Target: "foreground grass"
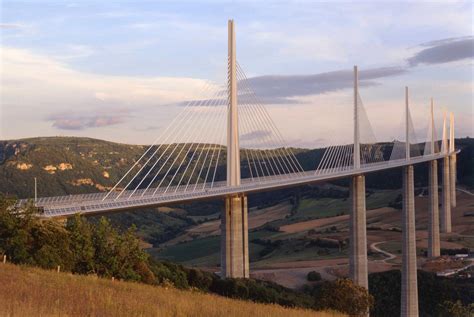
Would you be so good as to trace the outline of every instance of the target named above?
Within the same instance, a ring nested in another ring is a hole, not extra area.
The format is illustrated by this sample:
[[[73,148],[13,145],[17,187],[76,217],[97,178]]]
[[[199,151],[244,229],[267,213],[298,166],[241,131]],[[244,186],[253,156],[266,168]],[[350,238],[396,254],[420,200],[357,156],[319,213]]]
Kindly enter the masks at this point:
[[[344,316],[336,313],[317,312],[306,310],[285,308],[277,305],[267,305],[231,299],[213,295],[134,283],[114,281],[88,276],[81,276],[7,264],[0,264],[0,316],[207,316],[282,316],[286,317],[295,316],[314,316],[329,317]]]

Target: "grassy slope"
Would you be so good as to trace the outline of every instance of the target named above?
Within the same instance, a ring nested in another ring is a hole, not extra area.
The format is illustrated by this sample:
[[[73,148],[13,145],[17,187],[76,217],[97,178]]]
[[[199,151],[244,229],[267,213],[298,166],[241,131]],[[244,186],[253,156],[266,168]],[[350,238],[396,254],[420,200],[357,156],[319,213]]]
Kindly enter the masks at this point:
[[[5,316],[197,316],[280,316],[284,317],[297,316],[318,316],[325,317],[342,315],[338,314],[286,308],[275,305],[267,305],[225,298],[218,296],[169,288],[157,287],[134,283],[111,281],[90,276],[80,276],[6,264],[0,264],[0,315]]]

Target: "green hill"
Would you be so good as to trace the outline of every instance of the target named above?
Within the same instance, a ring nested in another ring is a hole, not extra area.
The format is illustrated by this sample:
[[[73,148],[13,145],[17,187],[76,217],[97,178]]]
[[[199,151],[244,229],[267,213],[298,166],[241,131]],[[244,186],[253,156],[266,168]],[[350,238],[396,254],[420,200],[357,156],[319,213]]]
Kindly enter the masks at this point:
[[[34,176],[38,179],[39,196],[49,196],[103,191],[113,186],[143,152],[145,146],[120,144],[89,138],[61,137],[47,137],[5,141],[0,141],[0,192],[16,195],[21,198],[32,197],[34,192]]]

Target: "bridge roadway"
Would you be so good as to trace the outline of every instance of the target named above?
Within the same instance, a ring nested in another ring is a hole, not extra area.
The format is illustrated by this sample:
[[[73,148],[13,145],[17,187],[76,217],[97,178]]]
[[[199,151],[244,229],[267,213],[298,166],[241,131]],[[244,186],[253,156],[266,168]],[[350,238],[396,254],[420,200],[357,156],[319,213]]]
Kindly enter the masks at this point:
[[[38,198],[35,205],[43,210],[42,217],[66,217],[78,213],[89,215],[120,211],[148,207],[153,207],[191,201],[224,197],[229,195],[243,193],[250,193],[290,187],[342,178],[394,168],[417,164],[443,158],[453,153],[438,153],[433,155],[414,157],[409,160],[402,159],[362,165],[360,169],[355,169],[350,166],[338,169],[320,170],[315,170],[297,173],[255,178],[242,179],[240,186],[227,186],[226,181],[202,184],[198,184],[198,188],[194,189],[194,185],[187,187],[183,185],[177,187],[161,188],[153,195],[155,189],[150,188],[144,194],[144,190],[138,190],[130,197],[132,190],[127,190],[118,198],[119,192],[112,193],[106,198],[107,193],[80,194],[76,195],[46,197]],[[21,206],[32,200],[22,199],[18,202]]]

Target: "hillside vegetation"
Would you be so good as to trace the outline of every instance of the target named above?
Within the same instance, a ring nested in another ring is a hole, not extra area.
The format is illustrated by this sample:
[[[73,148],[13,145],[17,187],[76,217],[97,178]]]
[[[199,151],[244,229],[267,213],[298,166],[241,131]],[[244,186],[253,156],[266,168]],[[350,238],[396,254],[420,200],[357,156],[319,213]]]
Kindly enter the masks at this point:
[[[284,317],[299,316],[312,316],[329,317],[346,316],[338,313],[324,312],[317,312],[300,309],[292,309],[270,304],[259,304],[247,301],[235,300],[213,295],[190,291],[179,290],[171,287],[154,287],[146,285],[128,282],[107,280],[91,276],[81,276],[7,264],[0,264],[0,315],[5,316],[131,316],[201,316],[205,317],[218,316],[280,316]]]
[[[25,208],[16,206],[15,200],[3,198],[0,194],[0,258],[6,257],[12,263],[36,266],[46,269],[55,269],[59,266],[62,271],[111,279],[111,278],[142,283],[159,287],[168,286],[184,290],[198,290],[205,293],[211,293],[234,298],[269,304],[277,304],[288,307],[297,307],[319,311],[330,309],[353,314],[367,311],[373,300],[366,290],[353,284],[350,280],[337,281],[321,292],[312,295],[292,290],[271,282],[253,279],[222,279],[214,273],[198,270],[167,262],[157,262],[152,259],[140,248],[138,239],[135,235],[133,227],[120,234],[104,217],[96,224],[89,223],[87,219],[78,215],[68,220],[65,226],[54,219],[42,219],[37,217],[32,206]],[[355,301],[358,305],[354,306]]]
[[[145,150],[145,146],[120,144],[89,138],[61,137],[44,137],[36,138],[6,141],[0,141],[0,192],[16,195],[20,198],[34,197],[33,176],[38,178],[39,196],[49,196],[93,192],[104,191],[113,186]]]

